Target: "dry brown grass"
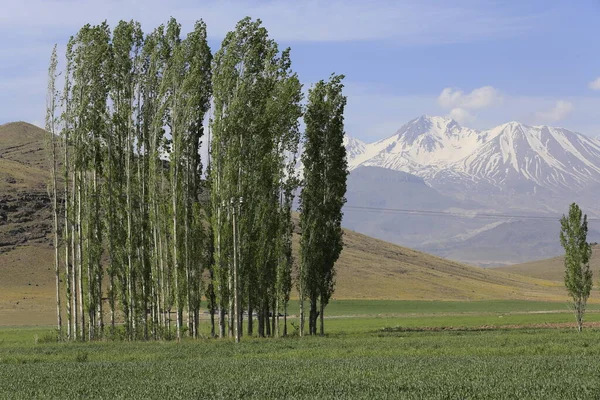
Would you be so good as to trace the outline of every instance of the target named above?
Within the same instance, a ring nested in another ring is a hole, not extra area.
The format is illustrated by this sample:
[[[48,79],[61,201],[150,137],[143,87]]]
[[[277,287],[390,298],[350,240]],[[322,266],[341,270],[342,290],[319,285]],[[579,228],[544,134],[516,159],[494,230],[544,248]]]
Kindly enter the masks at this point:
[[[5,124],[0,126],[0,194],[12,193],[22,191],[46,191],[49,174],[49,164],[45,149],[48,133],[33,125],[21,122]]]
[[[562,285],[564,281],[564,256],[559,256],[551,258],[525,263],[495,268],[496,270],[506,272],[518,274],[525,276],[549,280],[556,281]],[[600,245],[594,245],[590,265],[595,277],[600,276]]]
[[[16,248],[0,255],[0,325],[43,325],[52,324],[55,319],[55,284],[53,266],[53,249],[45,245],[30,245]]]
[[[516,275],[504,272],[465,265],[399,246],[363,235],[346,229],[344,239],[345,246],[336,266],[337,270],[337,283],[334,297],[340,299],[388,299],[411,300],[478,300],[501,299],[543,300],[565,300],[561,284],[555,282]]]

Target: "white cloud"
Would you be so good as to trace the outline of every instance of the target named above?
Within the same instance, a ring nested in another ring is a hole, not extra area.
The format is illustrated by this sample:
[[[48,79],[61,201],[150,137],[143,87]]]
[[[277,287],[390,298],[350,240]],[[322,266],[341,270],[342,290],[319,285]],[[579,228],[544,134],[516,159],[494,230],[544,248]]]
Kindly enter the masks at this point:
[[[589,88],[593,90],[600,90],[600,77],[599,77],[588,84]]]
[[[552,123],[560,121],[564,119],[572,112],[574,108],[572,103],[567,101],[560,100],[550,109],[545,111],[541,111],[536,113],[536,118],[539,122],[544,123]]]
[[[541,96],[512,95],[505,92],[501,93],[503,100],[494,106],[486,109],[467,109],[459,107],[445,108],[440,106],[437,95],[403,95],[394,93],[384,86],[359,84],[348,81],[345,89],[348,96],[348,104],[345,121],[347,134],[370,143],[390,136],[408,121],[423,114],[434,115],[447,115],[458,121],[461,125],[476,129],[485,130],[510,121],[517,121],[527,124],[546,124],[560,126],[593,137],[600,136],[600,123],[597,112],[600,107],[600,96],[575,96],[564,98]],[[559,121],[556,117],[561,114],[565,118]],[[550,118],[542,114],[551,114]],[[535,111],[546,111],[541,113]]]
[[[475,110],[483,110],[502,103],[502,97],[497,89],[491,86],[485,86],[474,89],[470,93],[466,93],[459,89],[451,88],[450,87],[443,89],[437,99],[438,104],[445,110],[450,110],[447,116],[454,119],[461,124],[467,124],[472,123],[476,120],[476,116],[470,111]]]
[[[468,124],[474,121],[475,117],[470,113],[466,110],[462,108],[453,108],[448,114],[448,116],[456,121],[461,125]]]
[[[484,109],[499,103],[502,101],[502,97],[496,89],[490,86],[485,86],[473,90],[472,92],[465,94],[461,89],[447,88],[443,89],[438,98],[438,102],[441,107],[445,109],[457,108],[468,109]]]

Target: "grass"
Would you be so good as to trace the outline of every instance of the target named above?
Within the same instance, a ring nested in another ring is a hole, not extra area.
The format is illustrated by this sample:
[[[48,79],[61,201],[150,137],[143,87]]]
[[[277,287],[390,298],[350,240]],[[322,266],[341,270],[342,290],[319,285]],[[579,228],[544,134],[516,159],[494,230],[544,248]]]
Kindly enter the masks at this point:
[[[553,281],[564,282],[564,255],[552,258],[525,263],[495,268],[496,270],[505,272],[518,274],[539,279],[551,280]],[[596,245],[593,246],[592,257],[590,261],[590,266],[595,275],[600,269],[600,246]]]
[[[0,328],[0,398],[217,398],[241,398],[268,399],[275,398],[322,399],[359,398],[454,399],[481,398],[489,399],[532,398],[559,399],[592,398],[600,397],[600,331],[589,329],[578,335],[573,329],[518,329],[514,330],[417,332],[381,331],[381,325],[394,324],[393,320],[378,318],[342,318],[327,321],[330,337],[270,339],[245,338],[238,346],[228,340],[184,340],[180,342],[141,342],[55,343],[46,328]],[[452,325],[463,324],[462,317],[439,316]],[[429,323],[432,317],[411,318],[419,326]],[[372,324],[373,319],[380,321],[379,329]]]
[[[408,314],[432,314],[451,313],[455,314],[470,313],[506,313],[556,311],[568,311],[568,304],[564,302],[553,302],[510,300],[493,300],[464,302],[466,301],[409,301],[387,300],[333,300],[326,309],[326,315],[342,316],[353,315],[382,315],[386,316],[399,314],[403,315]],[[600,304],[588,304],[588,310],[600,310]],[[293,301],[290,306],[293,311],[299,307]]]

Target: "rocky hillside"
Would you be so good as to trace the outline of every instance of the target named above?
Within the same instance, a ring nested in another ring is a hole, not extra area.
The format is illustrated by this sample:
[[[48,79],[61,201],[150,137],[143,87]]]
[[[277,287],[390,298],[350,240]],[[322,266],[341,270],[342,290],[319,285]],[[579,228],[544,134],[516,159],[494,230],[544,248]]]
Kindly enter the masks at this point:
[[[0,254],[13,249],[18,245],[31,244],[49,246],[50,242],[48,236],[51,232],[51,215],[50,204],[46,189],[49,177],[45,146],[48,134],[41,129],[26,123],[12,123],[0,126]]]

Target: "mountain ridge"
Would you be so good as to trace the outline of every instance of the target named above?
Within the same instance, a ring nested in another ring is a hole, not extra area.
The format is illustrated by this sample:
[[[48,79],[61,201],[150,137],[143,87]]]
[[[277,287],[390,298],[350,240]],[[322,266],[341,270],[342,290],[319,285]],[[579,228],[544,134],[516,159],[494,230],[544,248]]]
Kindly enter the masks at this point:
[[[427,184],[446,195],[457,196],[468,196],[480,201],[484,196],[499,195],[501,199],[491,208],[539,209],[539,204],[527,208],[528,203],[538,201],[550,212],[559,212],[568,204],[562,198],[565,193],[579,195],[578,200],[588,206],[594,214],[600,215],[600,209],[588,195],[590,186],[600,193],[600,140],[563,128],[552,127],[547,125],[529,125],[513,121],[482,131],[464,127],[454,120],[449,118],[423,115],[406,123],[391,136],[371,143],[360,142],[360,146],[354,144],[355,138],[346,139],[349,169],[352,170],[360,166],[374,166],[406,172],[423,178]]]
[[[413,247],[432,254],[477,265],[506,265],[559,255],[561,248],[558,238],[559,227],[558,220],[572,202],[578,203],[590,217],[590,235],[598,240],[600,208],[600,140],[567,129],[541,125],[530,125],[512,121],[482,131],[464,127],[451,118],[423,115],[406,123],[391,136],[369,143],[347,139],[346,143],[350,170],[345,222],[351,228],[378,238]],[[360,168],[378,168],[409,174],[422,179],[424,185],[410,184],[398,179],[392,184],[382,182],[372,169],[370,179],[359,179]],[[412,209],[415,213],[396,214],[383,208]],[[427,215],[428,211],[440,210],[461,216]],[[354,206],[374,205],[368,213]],[[496,214],[502,214],[516,218],[492,218]],[[544,216],[540,221],[518,216],[532,217]]]

